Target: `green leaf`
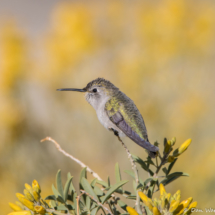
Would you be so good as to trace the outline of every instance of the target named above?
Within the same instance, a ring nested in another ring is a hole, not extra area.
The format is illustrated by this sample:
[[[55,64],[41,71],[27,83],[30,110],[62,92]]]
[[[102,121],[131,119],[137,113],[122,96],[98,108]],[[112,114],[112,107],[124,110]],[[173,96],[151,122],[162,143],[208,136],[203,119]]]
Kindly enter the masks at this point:
[[[147,163],[155,166],[155,165],[150,156],[148,156],[147,159],[146,163],[147,161]]]
[[[54,208],[57,206],[55,201],[53,200],[51,200],[50,203],[51,207]]]
[[[90,215],[96,215],[99,207],[95,207],[95,208],[91,210]]]
[[[84,178],[82,178],[81,183],[81,184],[86,192],[92,196],[98,201],[99,201],[99,200],[97,196],[93,190],[91,186],[88,181]]]
[[[102,185],[103,187],[108,188],[109,186],[107,185],[109,184],[103,181],[97,180],[96,183]]]
[[[126,211],[128,210],[126,210],[127,204],[120,200],[117,201],[117,202],[122,209]]]
[[[91,200],[89,196],[86,196],[86,207],[89,211],[90,210]]]
[[[115,190],[116,190],[121,187],[128,182],[127,180],[123,180],[119,182],[111,186],[111,187],[106,194],[104,200],[103,198],[102,205],[111,195],[111,194],[115,192]]]
[[[56,199],[55,195],[50,195],[46,197],[45,200],[56,200]]]
[[[61,197],[63,197],[64,196],[63,187],[61,179],[61,170],[58,170],[56,177],[56,181],[57,189],[59,192]]]
[[[123,171],[132,177],[136,180],[134,172],[130,170],[125,170]],[[140,185],[141,183],[143,186],[144,182],[142,181],[143,180],[139,178]]]
[[[162,171],[166,174],[164,175],[167,175],[167,168],[165,167],[163,169],[162,167]]]
[[[145,207],[147,214],[148,215],[153,215],[153,214],[146,205]]]
[[[62,205],[60,205],[56,207],[57,209],[57,210],[61,211],[62,210],[67,211],[68,210],[66,206]]]
[[[110,177],[108,175],[108,187],[112,186],[110,184]]]
[[[147,165],[142,159],[135,155],[132,155],[133,158],[136,163],[140,164],[142,168],[146,171],[148,171]]]
[[[64,188],[64,201],[66,202],[68,197],[68,193],[70,185],[71,182],[73,177],[72,177],[68,179],[67,180],[67,181]]]
[[[120,182],[121,181],[121,177],[119,165],[120,164],[116,163],[115,168],[115,172],[116,182]]]
[[[104,194],[104,193],[98,186],[94,186],[94,191],[97,196],[103,196]]]
[[[135,175],[133,171],[129,170],[124,170],[125,174],[126,173],[135,179]]]
[[[71,181],[69,189],[70,193],[72,193],[72,191],[75,192],[76,192],[76,191],[73,185],[72,181]],[[72,174],[68,173],[67,176],[67,180],[71,178],[72,177],[74,177],[70,175]]]
[[[87,170],[86,172],[87,167],[86,167],[82,169],[80,175],[79,183],[81,184],[82,177],[83,178],[85,178],[86,180],[87,176]]]
[[[77,214],[77,202],[76,197],[77,199],[77,193],[74,193],[73,198],[74,206],[75,210],[75,214]]]
[[[125,189],[123,193],[127,195],[131,195],[131,192],[126,190]]]
[[[147,162],[148,161],[143,161],[142,159],[135,155],[132,155],[133,158],[135,162],[139,164],[145,171],[149,172],[151,176],[155,174],[154,173],[151,169],[149,169],[147,165],[148,165]],[[154,164],[153,162],[152,164]]]
[[[176,172],[174,173],[173,173],[169,175],[163,180],[159,183],[161,183],[165,186],[166,185],[173,181],[182,176],[189,176],[189,174],[181,172]]]
[[[131,199],[136,200],[136,195],[134,194],[126,197],[127,199]]]
[[[94,189],[94,187],[97,181],[97,178],[96,178],[91,181],[91,185]]]
[[[157,181],[157,178],[150,177],[144,181],[145,186],[146,185],[150,182],[153,181]]]
[[[171,163],[170,164],[168,167],[168,169],[166,175],[168,175],[169,174],[171,170],[178,158],[177,158]]]
[[[64,200],[61,196],[57,189],[55,188],[53,184],[52,185],[52,190],[57,200],[62,203],[65,203]]]

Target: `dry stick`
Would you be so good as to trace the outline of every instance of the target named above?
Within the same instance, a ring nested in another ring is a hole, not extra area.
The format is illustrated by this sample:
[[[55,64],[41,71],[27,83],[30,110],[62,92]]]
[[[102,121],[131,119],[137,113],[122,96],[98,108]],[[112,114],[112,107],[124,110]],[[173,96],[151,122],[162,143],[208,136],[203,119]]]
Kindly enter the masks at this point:
[[[76,158],[69,154],[61,148],[61,147],[55,140],[50,137],[47,137],[43,139],[39,142],[49,141],[53,142],[58,150],[59,151],[65,155],[66,156],[78,163],[81,167],[85,168],[86,166],[86,170],[92,174],[93,176],[99,180],[102,180],[97,173],[96,173],[92,170],[86,165],[82,162]]]
[[[122,145],[127,153],[128,157],[130,160],[132,167],[133,170],[135,174],[136,186],[137,187],[139,183],[139,180],[137,167],[134,161],[130,152],[124,143],[119,136],[117,136],[119,141],[120,141]],[[138,189],[136,192],[137,199],[136,197],[136,205],[137,211],[139,214],[143,214],[142,213],[140,206],[140,198],[138,194]]]
[[[95,199],[95,198],[85,191],[83,190],[79,190],[83,193],[81,194],[86,194],[87,195],[100,206],[110,214],[113,215],[113,213],[107,208],[102,204]]]
[[[99,175],[92,170],[86,165],[82,162],[78,160],[78,159],[64,151],[61,147],[57,142],[58,141],[56,141],[50,137],[47,137],[43,139],[39,142],[49,141],[53,142],[58,150],[59,151],[65,155],[66,156],[73,160],[79,164],[84,168],[87,167],[87,171],[91,173],[94,177],[101,181],[103,181],[99,176]],[[110,195],[115,199],[115,195],[113,194]],[[104,190],[104,188],[100,188],[103,190]]]

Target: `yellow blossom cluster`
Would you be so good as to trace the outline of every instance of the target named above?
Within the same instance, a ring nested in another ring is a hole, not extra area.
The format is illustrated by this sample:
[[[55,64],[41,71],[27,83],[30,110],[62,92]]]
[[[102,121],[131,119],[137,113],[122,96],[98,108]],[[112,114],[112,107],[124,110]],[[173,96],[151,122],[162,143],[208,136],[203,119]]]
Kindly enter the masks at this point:
[[[143,202],[148,208],[152,213],[154,215],[170,215],[168,214],[175,215],[188,215],[192,213],[192,208],[194,208],[197,206],[197,202],[192,202],[193,198],[191,197],[185,200],[181,201],[179,200],[181,199],[180,190],[178,190],[173,196],[169,193],[167,193],[162,183],[159,187],[160,189],[160,197],[159,199],[155,198],[153,200],[149,198],[142,192],[138,193]],[[127,206],[127,210],[130,215],[138,215],[138,214],[134,208]]]
[[[176,159],[175,158],[182,154],[183,152],[187,150],[187,149],[191,143],[192,140],[191,139],[187,139],[180,147],[175,150],[174,150],[173,154],[168,156],[167,161],[171,163],[172,162]],[[171,152],[172,148],[172,147],[175,143],[176,142],[176,138],[175,137],[170,140],[167,140],[166,144],[165,142],[164,152],[165,154],[169,154]]]
[[[35,179],[32,183],[32,186],[26,183],[25,186],[25,190],[24,188],[23,194],[19,193],[16,193],[16,195],[19,201],[16,201],[14,205],[14,203],[9,203],[9,206],[15,211],[8,214],[9,215],[25,215],[40,214],[42,215],[46,213],[46,207],[47,207],[46,203],[42,200],[40,195],[41,191],[41,189],[39,184]]]

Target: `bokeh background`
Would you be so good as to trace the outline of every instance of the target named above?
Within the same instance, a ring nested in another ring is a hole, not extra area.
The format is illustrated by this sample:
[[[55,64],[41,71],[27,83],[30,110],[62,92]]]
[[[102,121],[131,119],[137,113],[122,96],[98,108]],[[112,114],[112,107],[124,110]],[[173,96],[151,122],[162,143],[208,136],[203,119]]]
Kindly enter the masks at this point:
[[[181,157],[175,166],[175,170],[186,172],[190,174],[190,178],[181,178],[167,186],[167,191],[172,193],[181,188],[182,200],[191,196],[198,201],[198,208],[214,207],[215,177],[214,169],[215,157],[215,83],[215,1],[209,0],[118,1],[74,1],[56,0],[48,1],[8,0],[1,0],[0,5],[0,194],[0,208],[1,214],[7,214],[10,210],[8,203],[16,200],[15,193],[24,190],[24,183],[31,183],[33,179],[37,179],[41,185],[43,197],[51,193],[51,184],[54,183],[57,170],[61,169],[64,180],[68,171],[75,176],[73,181],[77,185],[81,169],[79,165],[70,160],[56,150],[52,143],[39,143],[42,138],[50,136],[59,142],[64,149],[94,169],[105,181],[109,174],[114,184],[114,166],[117,161],[122,169],[130,169],[130,165],[125,152],[115,137],[101,126],[92,107],[85,100],[83,94],[68,92],[57,92],[56,88],[71,87],[82,88],[90,81],[98,77],[106,78],[115,84],[133,100],[144,117],[151,142],[157,141],[162,143],[164,137],[171,138],[176,135],[178,146],[189,137],[193,139],[191,146]],[[145,159],[147,153],[127,138],[125,142],[132,153]],[[130,177],[122,173],[124,180]],[[141,177],[148,177],[143,172]]]

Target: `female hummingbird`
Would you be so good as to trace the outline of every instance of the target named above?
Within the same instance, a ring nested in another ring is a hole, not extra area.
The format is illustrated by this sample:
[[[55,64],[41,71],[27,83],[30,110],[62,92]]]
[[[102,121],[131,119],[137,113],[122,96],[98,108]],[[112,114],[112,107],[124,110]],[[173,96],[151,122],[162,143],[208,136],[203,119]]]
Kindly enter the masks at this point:
[[[119,137],[127,136],[136,143],[142,147],[146,149],[150,157],[154,158],[159,150],[159,148],[153,145],[149,142],[146,127],[143,119],[139,111],[133,101],[122,92],[114,85],[109,81],[102,78],[98,78],[86,84],[88,85],[82,89],[71,88],[67,88],[57,89],[59,91],[73,91],[82,92],[86,93],[86,99],[91,106],[95,109],[99,120],[106,129],[114,131],[115,134],[121,136]]]

